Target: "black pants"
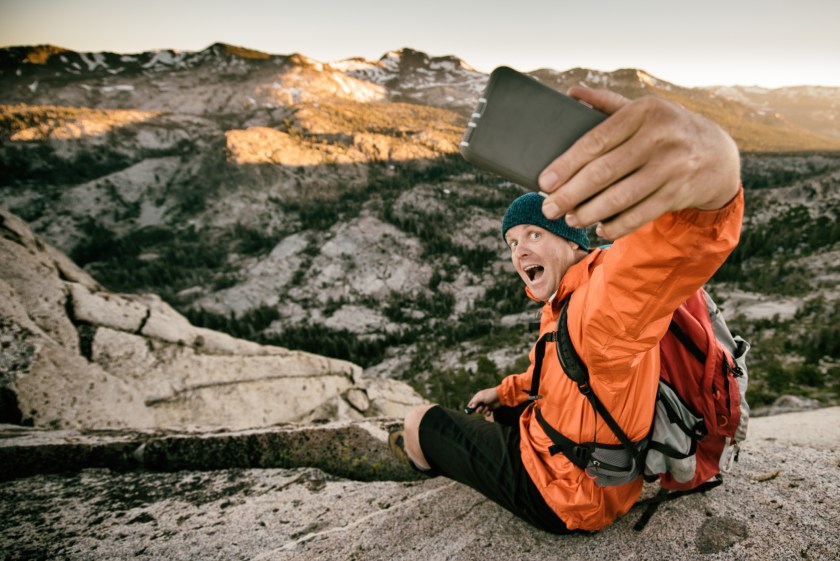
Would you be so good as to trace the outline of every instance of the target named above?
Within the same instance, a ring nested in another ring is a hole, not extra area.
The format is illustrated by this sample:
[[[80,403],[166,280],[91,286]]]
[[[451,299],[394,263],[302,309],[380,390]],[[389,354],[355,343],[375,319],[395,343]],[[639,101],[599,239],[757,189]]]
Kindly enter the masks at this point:
[[[524,409],[525,405],[515,408],[501,407],[494,412],[495,422],[488,422],[480,415],[470,415],[436,406],[428,410],[421,421],[419,428],[419,439],[421,448],[433,471],[469,486],[536,527],[553,533],[564,534],[570,533],[563,522],[547,504],[528,474],[521,460],[520,443],[519,416]]]

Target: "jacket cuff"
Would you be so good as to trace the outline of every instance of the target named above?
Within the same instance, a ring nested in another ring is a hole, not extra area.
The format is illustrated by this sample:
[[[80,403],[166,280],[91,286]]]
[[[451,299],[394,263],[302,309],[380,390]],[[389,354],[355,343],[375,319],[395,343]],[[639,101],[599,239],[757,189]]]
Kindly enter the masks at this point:
[[[693,208],[681,210],[675,213],[675,217],[679,220],[688,222],[702,228],[711,227],[726,221],[735,213],[740,211],[744,205],[744,190],[741,184],[738,192],[732,200],[723,207],[719,209],[709,210],[705,210]]]
[[[516,379],[515,380],[516,375],[509,375],[503,379],[499,385],[496,388],[499,398],[500,403],[505,406],[514,406],[519,403],[516,399],[517,388]]]

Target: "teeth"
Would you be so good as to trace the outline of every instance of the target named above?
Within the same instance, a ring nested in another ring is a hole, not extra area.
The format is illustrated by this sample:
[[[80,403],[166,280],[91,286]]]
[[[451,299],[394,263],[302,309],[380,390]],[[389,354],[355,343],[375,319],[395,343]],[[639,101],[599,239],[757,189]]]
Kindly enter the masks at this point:
[[[543,267],[538,265],[529,265],[524,268],[525,273],[528,275],[529,279],[533,281],[535,277],[537,272],[543,270]]]

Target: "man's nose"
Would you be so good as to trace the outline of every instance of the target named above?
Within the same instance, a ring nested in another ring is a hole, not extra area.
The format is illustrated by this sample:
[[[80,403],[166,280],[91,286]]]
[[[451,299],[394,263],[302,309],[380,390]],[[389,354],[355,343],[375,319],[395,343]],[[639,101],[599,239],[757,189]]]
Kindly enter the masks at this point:
[[[514,250],[514,256],[521,257],[529,254],[530,250],[526,242],[519,242],[516,246]]]

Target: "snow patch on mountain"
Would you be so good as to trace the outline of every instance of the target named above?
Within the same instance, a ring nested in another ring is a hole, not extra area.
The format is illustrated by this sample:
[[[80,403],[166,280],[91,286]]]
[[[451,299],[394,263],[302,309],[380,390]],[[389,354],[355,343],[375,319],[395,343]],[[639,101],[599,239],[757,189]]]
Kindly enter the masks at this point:
[[[160,65],[168,67],[173,67],[182,68],[186,67],[185,63],[186,53],[175,53],[171,51],[155,51],[149,61],[142,65],[142,67],[148,69],[156,67]]]
[[[104,57],[102,53],[79,53],[80,58],[85,62],[88,68],[88,71],[93,71],[100,67],[107,68],[107,64]]]
[[[669,91],[672,89],[671,84],[662,81],[642,70],[637,70],[636,73],[638,80],[642,83],[650,86]]]

